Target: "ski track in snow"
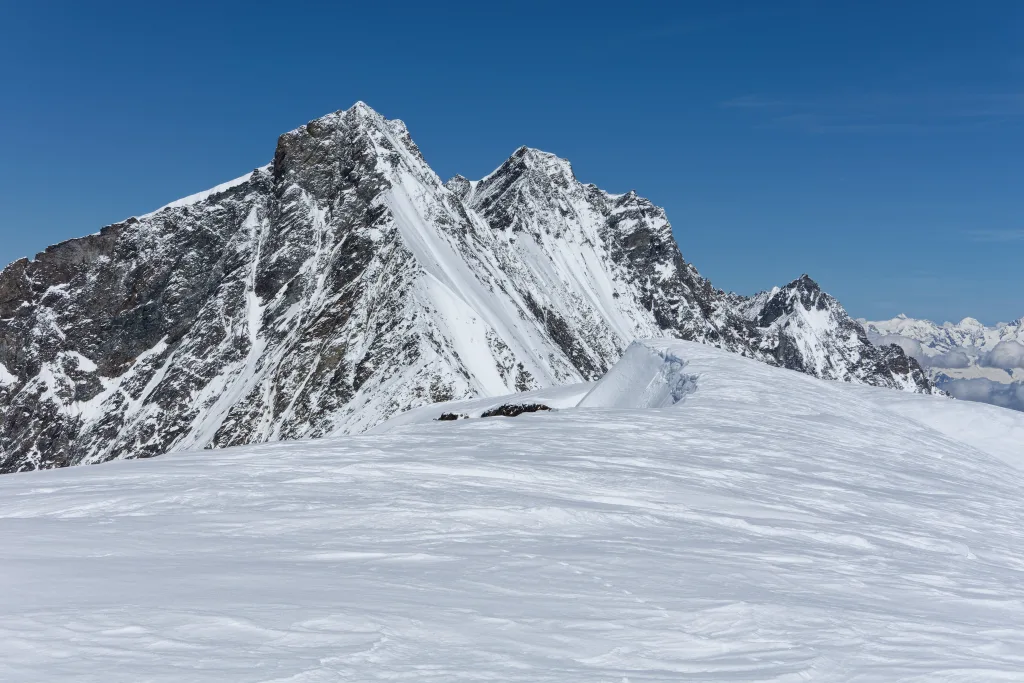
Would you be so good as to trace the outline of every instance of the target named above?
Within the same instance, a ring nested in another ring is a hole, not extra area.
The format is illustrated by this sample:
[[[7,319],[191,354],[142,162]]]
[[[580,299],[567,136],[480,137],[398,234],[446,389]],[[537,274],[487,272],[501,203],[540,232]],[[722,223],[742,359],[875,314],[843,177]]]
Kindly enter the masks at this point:
[[[676,404],[656,409],[592,408],[443,423],[397,419],[386,434],[243,447],[0,477],[0,644],[0,680],[9,681],[518,681],[1010,681],[1024,678],[1024,474],[969,441],[995,424],[991,407],[827,382],[690,343],[657,342],[697,385]],[[961,416],[960,441],[905,416],[899,407],[927,403]],[[650,387],[643,374],[659,370],[634,346],[619,369],[615,405],[626,405],[630,386]],[[551,398],[567,401],[572,391],[561,388]],[[651,402],[647,388],[635,398]]]

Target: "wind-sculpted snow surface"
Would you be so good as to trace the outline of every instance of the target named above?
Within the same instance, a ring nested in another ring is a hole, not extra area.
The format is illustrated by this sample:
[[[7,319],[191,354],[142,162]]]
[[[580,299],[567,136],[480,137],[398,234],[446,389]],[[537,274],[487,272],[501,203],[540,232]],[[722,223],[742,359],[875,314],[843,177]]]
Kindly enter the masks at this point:
[[[697,377],[695,389],[665,408],[569,408],[527,415],[394,425],[390,433],[244,447],[50,472],[21,473],[0,479],[0,644],[0,680],[128,682],[325,681],[411,680],[588,683],[595,681],[917,682],[1018,680],[1024,668],[1024,474],[968,442],[979,432],[993,433],[992,407],[815,379],[697,344],[655,342],[632,348],[622,369],[637,382],[618,395],[642,399],[641,376],[672,378],[648,359],[665,358]],[[939,404],[962,425],[957,434],[943,434],[892,409],[895,404]],[[563,388],[548,398],[570,401]]]
[[[697,389],[700,375],[693,370],[685,358],[686,354],[677,351],[689,351],[689,345],[675,341],[656,341],[636,342],[629,347],[621,359],[594,387],[579,403],[579,407],[628,408],[661,408],[678,404]]]
[[[458,176],[444,185],[426,163],[402,121],[386,119],[361,103],[281,135],[271,165],[214,188],[12,264],[0,273],[0,473],[157,455],[163,452],[362,432],[409,408],[452,399],[487,397],[599,379],[637,337],[666,336],[696,340],[816,376],[927,393],[932,389],[916,364],[895,346],[876,348],[836,302],[807,277],[749,300],[717,290],[682,258],[664,212],[633,192],[617,195],[578,182],[566,160],[523,146],[491,175],[474,183]]]

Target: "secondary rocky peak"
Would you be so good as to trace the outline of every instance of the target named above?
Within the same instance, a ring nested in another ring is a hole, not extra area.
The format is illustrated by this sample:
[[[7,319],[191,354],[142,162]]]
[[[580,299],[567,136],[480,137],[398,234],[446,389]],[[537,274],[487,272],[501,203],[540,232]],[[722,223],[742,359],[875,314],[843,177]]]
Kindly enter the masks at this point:
[[[567,176],[575,179],[571,164],[568,160],[549,152],[525,146],[521,146],[513,153],[512,158],[520,161],[527,167],[544,173],[550,177],[557,177]]]
[[[820,285],[804,273],[799,278],[780,288],[767,298],[763,308],[757,319],[757,324],[762,327],[769,326],[781,317],[793,313],[799,305],[804,311],[824,310],[841,308],[835,299],[822,291]]]
[[[780,288],[775,297],[793,302],[798,301],[807,309],[819,308],[825,305],[829,305],[835,300],[827,294],[823,292],[819,284],[807,274],[803,275]]]
[[[804,291],[820,291],[820,285],[806,273],[802,275],[790,285]]]
[[[610,222],[613,226],[630,227],[639,221],[647,225],[655,226],[671,235],[671,226],[663,208],[655,205],[648,199],[639,195],[633,190],[621,195],[611,195],[603,192],[591,184],[584,187],[591,193],[602,197],[609,207],[612,217]]]
[[[472,189],[473,182],[459,174],[457,174],[444,183],[446,187],[461,200],[466,200]]]
[[[516,185],[520,187],[530,187],[536,192],[547,195],[553,185],[563,190],[578,185],[570,163],[554,154],[523,146],[517,149],[504,163],[480,182],[481,189],[497,186],[504,187]]]

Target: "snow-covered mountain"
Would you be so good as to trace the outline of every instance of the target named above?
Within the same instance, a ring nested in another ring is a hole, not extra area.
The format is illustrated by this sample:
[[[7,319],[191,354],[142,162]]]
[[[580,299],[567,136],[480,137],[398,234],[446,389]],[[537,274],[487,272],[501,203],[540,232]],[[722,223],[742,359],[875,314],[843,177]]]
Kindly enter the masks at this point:
[[[563,409],[518,416],[435,421],[442,410],[478,415],[484,400],[421,408],[382,424],[377,434],[277,443],[0,477],[0,644],[0,680],[114,683],[383,681],[553,683],[694,681],[856,683],[1017,681],[1024,670],[1024,471],[1024,414],[984,405],[811,378],[703,345],[662,338],[634,345],[599,383],[548,389],[491,403],[543,399]]]
[[[577,181],[567,160],[523,146],[482,181],[457,177],[444,184],[426,163],[402,121],[386,119],[361,103],[281,135],[272,163],[234,181],[102,229],[98,234],[62,243],[0,272],[0,472],[43,468],[184,450],[359,432],[411,407],[461,397],[490,396],[599,378],[635,338],[666,335],[708,343],[766,362],[826,378],[928,393],[932,387],[917,365],[896,347],[874,347],[861,326],[807,276],[749,299],[717,290],[682,258],[663,210],[633,193],[612,194]]]
[[[971,317],[956,323],[947,322],[942,325],[901,315],[886,321],[863,321],[873,342],[880,344],[897,344],[909,355],[918,360],[934,383],[957,398],[991,403],[1024,411],[1024,318],[1014,322],[986,326]]]

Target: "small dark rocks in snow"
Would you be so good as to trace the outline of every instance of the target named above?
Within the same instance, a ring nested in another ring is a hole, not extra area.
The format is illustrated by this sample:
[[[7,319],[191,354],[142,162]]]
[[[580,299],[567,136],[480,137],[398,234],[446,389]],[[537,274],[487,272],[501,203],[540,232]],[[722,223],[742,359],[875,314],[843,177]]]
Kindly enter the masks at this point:
[[[500,406],[484,412],[480,416],[485,418],[496,416],[511,417],[515,417],[524,413],[528,413],[542,411],[549,411],[553,409],[543,404],[504,404]]]

